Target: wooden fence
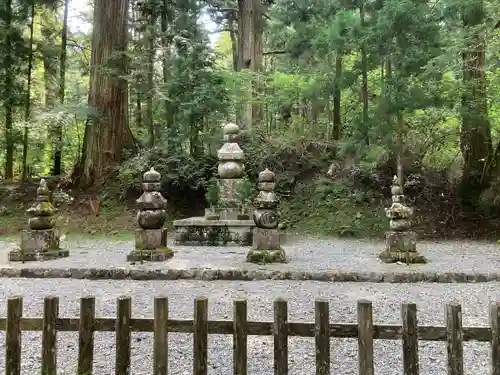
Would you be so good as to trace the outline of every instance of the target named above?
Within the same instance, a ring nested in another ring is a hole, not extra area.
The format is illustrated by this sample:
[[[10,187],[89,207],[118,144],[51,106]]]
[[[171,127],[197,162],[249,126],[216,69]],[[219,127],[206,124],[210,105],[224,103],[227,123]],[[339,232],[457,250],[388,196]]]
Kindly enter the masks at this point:
[[[5,375],[19,375],[21,360],[21,331],[42,331],[42,374],[56,375],[56,345],[57,331],[65,332],[74,331],[79,332],[78,374],[92,374],[94,343],[93,332],[116,332],[116,346],[115,375],[130,374],[131,332],[153,332],[154,342],[153,375],[168,375],[168,332],[193,334],[193,375],[207,375],[208,334],[225,334],[233,336],[233,371],[235,375],[247,375],[247,339],[249,335],[274,336],[274,374],[286,375],[288,371],[288,337],[314,337],[316,348],[316,375],[330,375],[330,338],[358,338],[359,375],[374,375],[373,339],[402,340],[404,375],[419,375],[418,340],[445,341],[447,345],[447,366],[449,375],[463,375],[463,341],[491,342],[491,375],[500,375],[500,303],[490,305],[490,327],[462,327],[461,305],[457,304],[446,304],[445,315],[446,326],[417,326],[417,309],[415,304],[403,304],[401,312],[402,325],[373,325],[372,303],[364,300],[357,303],[357,324],[329,324],[329,302],[322,300],[315,300],[315,323],[288,322],[287,301],[279,299],[274,302],[274,322],[253,322],[247,320],[247,300],[234,300],[233,321],[208,320],[208,298],[195,298],[193,320],[176,320],[168,318],[168,298],[154,298],[154,319],[131,318],[131,297],[118,297],[116,318],[95,318],[95,297],[81,298],[80,318],[58,318],[59,302],[57,297],[45,297],[43,318],[22,317],[23,305],[22,297],[8,298],[7,318],[0,318],[0,330],[6,332],[5,359]]]

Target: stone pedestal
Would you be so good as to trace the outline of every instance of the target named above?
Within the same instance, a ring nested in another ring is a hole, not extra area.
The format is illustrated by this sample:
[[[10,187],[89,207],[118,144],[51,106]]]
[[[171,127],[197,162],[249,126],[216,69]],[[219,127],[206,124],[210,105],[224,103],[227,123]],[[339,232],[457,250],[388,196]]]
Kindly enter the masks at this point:
[[[127,261],[139,261],[143,260],[152,261],[163,261],[169,259],[173,256],[173,251],[167,247],[167,230],[163,228],[159,229],[136,229],[135,234],[135,250],[131,251],[127,256]]]
[[[164,227],[160,229],[136,229],[135,234],[135,249],[138,250],[140,249],[145,250],[150,250],[167,247],[167,231]]]
[[[56,259],[69,256],[69,251],[60,249],[60,243],[58,229],[54,229],[36,230],[28,229],[22,231],[20,249],[15,249],[10,252],[8,256],[9,261],[35,261]]]
[[[417,252],[416,248],[417,240],[417,236],[415,232],[411,231],[397,232],[399,231],[388,231],[385,236],[386,248],[383,252],[379,254],[379,258],[385,263],[393,263],[400,262],[409,264],[420,263],[426,263],[426,260],[424,256]]]
[[[252,247],[247,254],[247,261],[255,263],[274,263],[285,262],[286,258],[284,250],[280,247],[280,235],[278,229],[274,229],[254,228],[253,233],[253,242]]]

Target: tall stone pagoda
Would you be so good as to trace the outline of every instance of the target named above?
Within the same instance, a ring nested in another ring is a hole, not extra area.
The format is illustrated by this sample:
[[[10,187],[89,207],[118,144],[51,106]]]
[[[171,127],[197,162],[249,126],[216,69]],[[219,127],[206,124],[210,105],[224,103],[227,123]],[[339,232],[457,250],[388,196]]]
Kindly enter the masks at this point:
[[[204,246],[236,244],[246,246],[251,244],[252,230],[256,224],[247,216],[241,214],[246,211],[245,202],[242,202],[239,195],[245,183],[245,168],[244,164],[245,156],[238,143],[240,139],[240,129],[235,123],[228,123],[223,128],[223,145],[218,151],[218,177],[217,181],[218,199],[217,206],[206,208],[204,216],[186,218],[173,221],[175,233],[175,244],[180,245],[199,245]]]

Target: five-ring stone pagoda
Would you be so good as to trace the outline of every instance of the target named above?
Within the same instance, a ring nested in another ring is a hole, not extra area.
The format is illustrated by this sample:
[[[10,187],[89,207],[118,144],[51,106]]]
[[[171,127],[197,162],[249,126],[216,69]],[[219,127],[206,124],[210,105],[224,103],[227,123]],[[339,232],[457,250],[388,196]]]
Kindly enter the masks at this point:
[[[267,168],[259,173],[258,184],[259,193],[254,202],[255,207],[253,217],[256,227],[253,231],[253,236],[252,247],[247,255],[247,261],[257,263],[285,262],[286,258],[284,250],[280,247],[279,218],[278,208],[279,200],[275,192],[276,182],[276,178],[274,173]]]
[[[386,247],[384,251],[379,254],[379,258],[386,263],[394,263],[399,262],[408,264],[419,263],[426,263],[425,257],[421,254],[417,252],[417,236],[415,232],[411,230],[411,221],[413,214],[413,209],[405,204],[405,198],[402,187],[398,181],[397,176],[394,176],[391,189],[392,199],[391,207],[386,209],[386,215],[390,220],[390,229],[386,234]]]
[[[144,173],[142,185],[143,192],[136,202],[139,210],[137,214],[137,220],[139,227],[135,232],[135,250],[128,254],[127,261],[140,261],[144,260],[155,261],[161,261],[169,259],[173,256],[172,250],[167,247],[167,230],[164,226],[166,218],[167,201],[160,192],[161,184],[161,174],[152,168]]]
[[[56,210],[50,201],[50,191],[45,180],[41,179],[37,192],[37,197],[35,203],[26,211],[29,217],[28,224],[29,228],[21,232],[21,239],[20,248],[12,250],[8,256],[9,261],[34,261],[55,259],[69,256],[69,251],[60,249],[60,235],[58,230],[55,225],[57,220],[54,215]]]
[[[218,177],[219,201],[214,219],[212,209],[206,209],[204,217],[194,217],[173,221],[175,232],[175,243],[179,245],[188,245],[192,244],[205,245],[226,245],[232,243],[244,246],[250,245],[252,241],[252,231],[255,225],[252,219],[240,217],[242,203],[238,198],[238,192],[244,182],[245,170],[244,162],[245,158],[244,154],[238,143],[240,136],[240,129],[236,124],[228,123],[223,127],[223,145],[218,151]]]

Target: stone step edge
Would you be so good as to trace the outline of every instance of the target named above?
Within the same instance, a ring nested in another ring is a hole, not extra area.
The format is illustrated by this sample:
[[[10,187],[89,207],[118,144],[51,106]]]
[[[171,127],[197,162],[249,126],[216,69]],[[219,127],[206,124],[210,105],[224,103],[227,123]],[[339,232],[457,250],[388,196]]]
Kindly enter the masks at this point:
[[[195,280],[214,281],[218,280],[235,281],[279,280],[302,281],[309,280],[327,282],[361,282],[384,283],[479,283],[500,281],[500,273],[494,272],[434,272],[430,271],[424,272],[371,272],[334,270],[322,272],[263,270],[215,269],[196,268],[192,269],[172,269],[152,270],[117,268],[40,268],[34,267],[18,268],[0,267],[0,278],[37,278],[41,279],[56,278],[98,280]]]

